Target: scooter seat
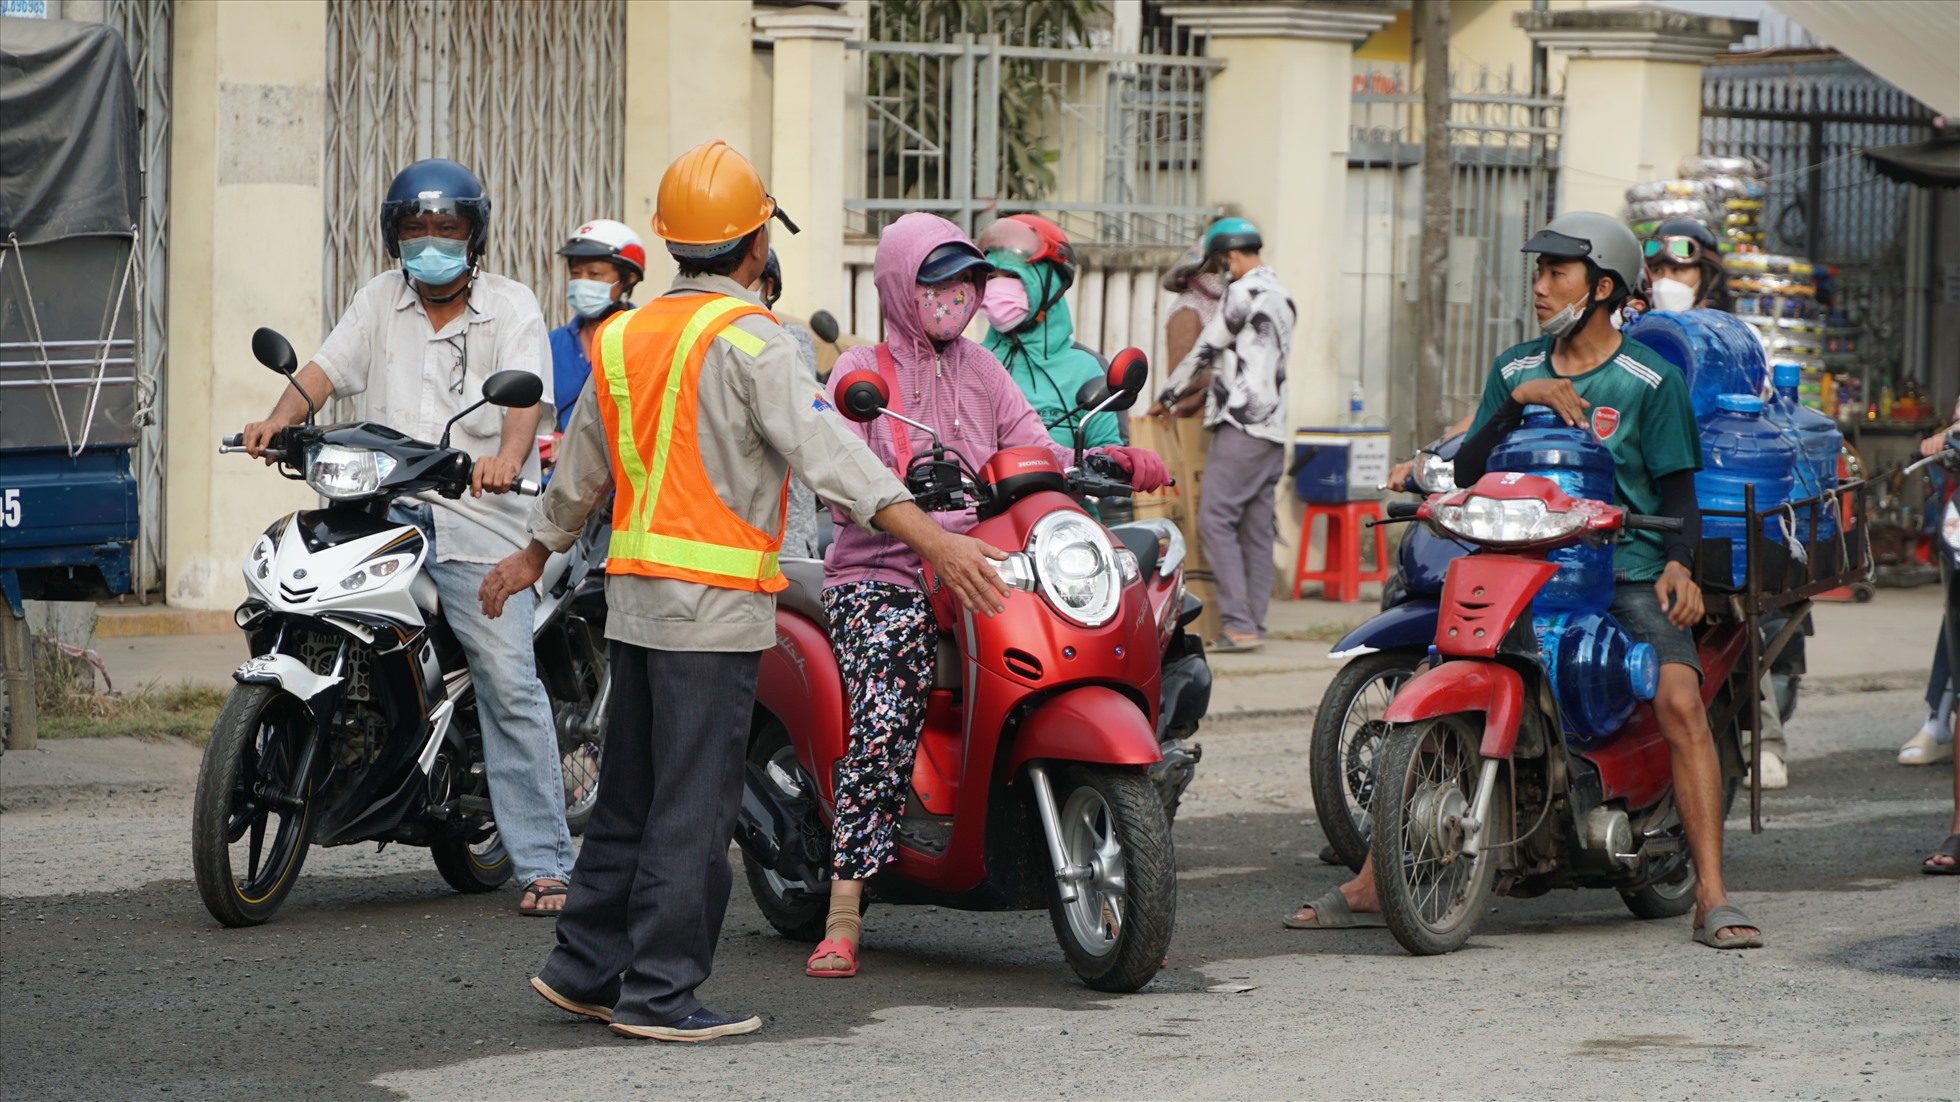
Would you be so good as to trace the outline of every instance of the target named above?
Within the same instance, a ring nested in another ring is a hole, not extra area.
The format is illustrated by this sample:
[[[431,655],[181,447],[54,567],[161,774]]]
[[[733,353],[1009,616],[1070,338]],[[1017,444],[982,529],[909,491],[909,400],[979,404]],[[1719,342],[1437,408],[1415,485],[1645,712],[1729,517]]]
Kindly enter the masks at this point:
[[[776,595],[779,605],[799,613],[827,630],[828,626],[822,600],[824,569],[821,560],[784,557],[779,564],[788,586]]]

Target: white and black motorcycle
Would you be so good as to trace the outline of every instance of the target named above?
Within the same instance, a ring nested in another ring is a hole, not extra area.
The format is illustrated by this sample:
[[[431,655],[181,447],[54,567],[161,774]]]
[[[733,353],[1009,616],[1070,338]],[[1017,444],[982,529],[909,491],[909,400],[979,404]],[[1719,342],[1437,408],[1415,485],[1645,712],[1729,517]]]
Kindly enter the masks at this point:
[[[242,564],[249,594],[234,618],[248,636],[253,657],[239,668],[202,759],[194,805],[192,834],[195,880],[209,913],[229,927],[269,921],[295,882],[310,846],[374,841],[426,846],[444,880],[461,892],[486,892],[503,884],[512,872],[492,818],[472,681],[461,645],[443,617],[434,580],[424,572],[429,546],[420,529],[388,520],[389,505],[400,496],[430,491],[454,499],[468,490],[474,461],[447,441],[429,444],[370,421],[316,427],[311,412],[304,424],[281,430],[268,450],[284,476],[305,481],[331,504],[282,516],[255,541]],[[541,400],[542,381],[527,372],[498,372],[484,382],[481,404],[526,409]],[[255,332],[252,350],[261,363],[291,378],[297,366],[291,344],[270,329]],[[536,495],[538,486],[521,480],[512,491]],[[244,451],[234,435],[219,450]]]

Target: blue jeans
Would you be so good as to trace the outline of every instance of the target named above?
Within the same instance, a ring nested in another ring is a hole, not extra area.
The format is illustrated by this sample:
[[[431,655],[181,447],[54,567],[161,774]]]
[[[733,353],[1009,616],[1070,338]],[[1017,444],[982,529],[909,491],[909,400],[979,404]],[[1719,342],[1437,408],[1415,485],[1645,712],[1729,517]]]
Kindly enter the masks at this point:
[[[538,598],[529,588],[512,596],[497,620],[484,616],[477,594],[492,565],[457,561],[438,562],[430,506],[398,502],[390,508],[390,521],[419,526],[430,542],[426,570],[437,586],[443,615],[463,647],[472,676],[482,730],[483,750],[494,819],[520,885],[542,877],[566,882],[576,855],[564,815],[565,795],[561,764],[548,697],[536,673],[532,629]]]

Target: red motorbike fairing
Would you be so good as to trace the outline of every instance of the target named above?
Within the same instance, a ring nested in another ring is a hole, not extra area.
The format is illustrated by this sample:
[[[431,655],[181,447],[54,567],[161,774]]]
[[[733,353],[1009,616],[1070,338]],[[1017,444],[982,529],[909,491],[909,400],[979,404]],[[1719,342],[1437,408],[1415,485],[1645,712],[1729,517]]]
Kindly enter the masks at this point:
[[[1075,688],[1041,701],[1021,724],[1010,755],[1010,777],[1031,760],[1058,759],[1120,765],[1153,765],[1162,758],[1154,731],[1134,701],[1108,687],[1090,685]]]
[[[1406,723],[1471,711],[1484,716],[1484,733],[1479,753],[1488,758],[1509,758],[1515,745],[1523,708],[1523,682],[1517,671],[1493,661],[1450,661],[1423,671],[1400,687],[1383,716],[1386,723]]]
[[[1604,799],[1625,799],[1632,808],[1646,808],[1659,800],[1672,784],[1671,753],[1659,728],[1658,720],[1650,704],[1639,703],[1619,735],[1601,747],[1581,753],[1599,769]],[[1704,671],[1699,691],[1704,707],[1711,705],[1743,654],[1747,639],[1740,625],[1725,624],[1705,631],[1697,641],[1697,654]]]
[[[823,629],[803,616],[779,607],[776,613],[777,645],[762,655],[756,693],[758,703],[786,726],[802,768],[816,781],[824,807],[834,806],[834,775],[830,764],[842,758],[848,746],[848,717],[843,682],[831,645]]]
[[[1493,658],[1512,622],[1529,616],[1530,601],[1558,568],[1556,564],[1540,559],[1506,554],[1484,554],[1461,557],[1451,562],[1445,580],[1435,642],[1440,653],[1454,657]]]

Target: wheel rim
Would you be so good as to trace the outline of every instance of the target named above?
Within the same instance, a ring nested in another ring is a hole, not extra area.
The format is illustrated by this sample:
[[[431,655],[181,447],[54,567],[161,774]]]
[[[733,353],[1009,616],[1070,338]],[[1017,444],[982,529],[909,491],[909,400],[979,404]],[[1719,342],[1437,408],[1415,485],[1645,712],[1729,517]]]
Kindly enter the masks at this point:
[[[1084,951],[1098,958],[1113,952],[1120,941],[1129,906],[1124,855],[1114,815],[1106,800],[1095,788],[1084,785],[1073,790],[1059,815],[1065,860],[1077,871],[1075,901],[1062,904],[1071,936]]]
[[[565,794],[566,814],[569,819],[588,814],[596,803],[599,791],[600,749],[594,742],[584,741],[575,747],[560,760]]]
[[[1350,819],[1361,833],[1369,831],[1378,756],[1388,727],[1382,718],[1396,691],[1413,675],[1407,670],[1384,671],[1363,684],[1351,699],[1343,717],[1338,747],[1343,793]]]
[[[1460,821],[1468,813],[1478,776],[1478,756],[1466,733],[1453,725],[1433,726],[1412,760],[1403,790],[1406,809],[1399,842],[1401,874],[1407,884],[1417,920],[1433,931],[1445,932],[1457,926],[1471,895],[1479,861],[1489,859],[1486,853],[1472,857],[1462,853],[1464,834]]]
[[[298,810],[281,806],[268,796],[288,784],[294,748],[273,707],[261,711],[255,730],[242,746],[224,832],[234,891],[248,906],[263,903],[275,893],[290,874],[304,842],[310,806],[311,786],[309,781]]]
[[[1679,857],[1680,869],[1665,879],[1654,881],[1648,885],[1648,890],[1660,899],[1672,902],[1693,894],[1697,886],[1697,877],[1692,863],[1684,857]]]

